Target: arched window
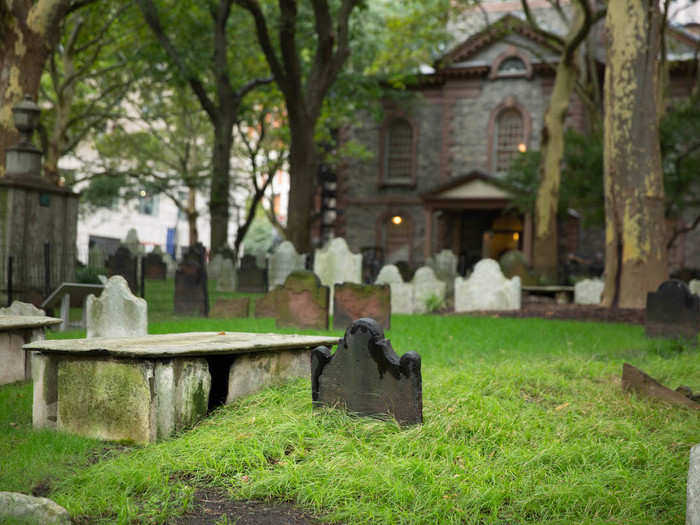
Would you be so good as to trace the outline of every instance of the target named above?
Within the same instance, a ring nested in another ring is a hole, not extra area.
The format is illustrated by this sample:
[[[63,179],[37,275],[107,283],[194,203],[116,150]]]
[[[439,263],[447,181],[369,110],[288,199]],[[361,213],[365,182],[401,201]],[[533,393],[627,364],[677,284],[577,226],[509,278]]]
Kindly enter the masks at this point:
[[[527,69],[526,65],[522,59],[516,56],[511,56],[501,61],[498,67],[498,75],[518,75],[526,73]]]
[[[404,118],[396,118],[392,120],[387,129],[385,147],[385,181],[390,183],[395,182],[410,182],[412,178],[413,134],[413,129],[409,121]]]
[[[495,164],[495,172],[506,172],[510,167],[512,162],[518,153],[525,148],[525,134],[523,118],[520,112],[517,109],[509,108],[502,111],[498,116],[496,122],[496,132],[495,143],[496,147]]]

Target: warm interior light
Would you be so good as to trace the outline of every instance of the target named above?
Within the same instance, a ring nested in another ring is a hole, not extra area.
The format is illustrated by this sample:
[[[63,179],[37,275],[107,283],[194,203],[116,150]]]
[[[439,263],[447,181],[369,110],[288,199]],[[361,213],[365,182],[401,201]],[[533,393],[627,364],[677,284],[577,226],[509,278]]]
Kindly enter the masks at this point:
[[[145,190],[141,190],[140,193],[139,193],[141,197],[145,197],[147,193],[146,192]]]
[[[513,239],[514,241],[518,241],[519,239],[519,234],[520,233],[517,232],[513,233]]]
[[[527,151],[527,147],[524,143],[520,143],[518,146],[518,148],[519,152],[524,153]]]
[[[392,217],[391,222],[395,225],[400,225],[403,221],[402,217],[397,215],[397,216]]]

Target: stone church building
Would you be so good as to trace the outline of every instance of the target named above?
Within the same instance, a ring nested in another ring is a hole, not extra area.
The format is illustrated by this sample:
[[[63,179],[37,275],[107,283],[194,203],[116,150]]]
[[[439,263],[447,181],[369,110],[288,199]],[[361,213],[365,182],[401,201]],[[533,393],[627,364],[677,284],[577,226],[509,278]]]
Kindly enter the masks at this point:
[[[469,35],[441,59],[433,72],[421,75],[410,89],[411,96],[393,102],[388,98],[382,101],[383,118],[380,122],[368,116],[346,132],[346,139],[357,141],[373,154],[369,160],[353,160],[338,171],[336,208],[340,211],[335,221],[335,236],[344,236],[353,251],[375,250],[382,254],[384,263],[407,262],[414,268],[422,264],[427,257],[443,249],[450,249],[459,256],[462,269],[467,268],[483,257],[499,258],[506,250],[519,249],[531,261],[533,246],[533,221],[531,215],[514,212],[510,205],[512,196],[498,183],[518,152],[539,149],[541,128],[554,80],[554,67],[559,55],[516,14],[504,14],[498,21]],[[604,251],[602,234],[583,235],[577,214],[573,209],[560,228],[561,252]],[[570,103],[567,125],[586,130],[583,104],[575,96]],[[683,30],[677,35],[685,49],[700,49],[700,36]],[[673,78],[675,96],[688,96],[692,82]],[[604,67],[602,59],[599,63],[601,84]],[[686,78],[688,68],[677,68]]]

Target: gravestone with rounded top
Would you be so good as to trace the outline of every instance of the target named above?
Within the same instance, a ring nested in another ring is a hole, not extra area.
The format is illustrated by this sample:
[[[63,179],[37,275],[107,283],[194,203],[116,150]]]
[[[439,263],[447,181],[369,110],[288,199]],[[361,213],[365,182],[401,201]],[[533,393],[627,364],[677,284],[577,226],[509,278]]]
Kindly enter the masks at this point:
[[[209,261],[207,267],[207,274],[209,279],[218,280],[220,272],[225,259],[224,255],[220,253],[216,253]]]
[[[516,276],[510,279],[506,279],[502,272],[498,263],[492,259],[483,259],[476,264],[473,272],[469,278],[458,277],[455,281],[455,312],[486,310],[516,310],[521,308],[521,287],[520,278]]]
[[[355,414],[382,418],[393,417],[401,425],[422,423],[422,392],[421,357],[415,352],[407,352],[399,358],[394,351],[389,340],[385,339],[382,328],[372,319],[364,318],[355,321],[346,331],[344,337],[339,343],[336,352],[332,355],[327,347],[321,346],[312,350],[312,399],[314,407],[327,406],[340,406]]]
[[[424,313],[428,311],[431,302],[435,301],[438,305],[444,303],[447,287],[445,282],[439,280],[432,269],[427,266],[423,266],[415,272],[412,282],[414,289],[414,313]]]
[[[235,269],[233,261],[227,257],[221,263],[217,279],[216,280],[216,292],[232,292],[236,291],[237,285],[237,273]]]
[[[662,283],[656,292],[647,293],[645,332],[648,337],[661,337],[685,339],[694,344],[697,344],[697,337],[700,330],[700,297],[690,292],[689,288],[683,281],[672,279]]]
[[[391,312],[397,314],[412,314],[414,309],[414,289],[411,283],[404,282],[398,268],[394,265],[385,265],[380,271],[375,282],[376,285],[389,284],[391,292]]]
[[[145,300],[132,294],[125,279],[120,276],[113,276],[107,282],[99,298],[91,294],[86,299],[86,323],[87,337],[125,337],[147,335],[147,304]]]
[[[124,241],[124,245],[130,250],[133,255],[139,255],[143,253],[143,247],[139,239],[137,230],[134,228],[128,229],[128,231]]]
[[[265,293],[267,290],[267,272],[266,268],[259,267],[257,257],[251,254],[246,254],[241,260],[240,267],[237,273],[237,289],[239,292],[252,293]]]
[[[145,278],[157,280],[166,280],[167,274],[167,267],[163,259],[162,255],[154,250],[145,256],[143,262],[143,269]]]
[[[362,282],[362,258],[361,254],[355,254],[351,252],[345,240],[339,237],[330,240],[322,249],[316,250],[314,260],[314,272],[319,278],[322,284],[329,287],[331,291],[331,313],[333,313],[332,307],[333,299],[333,286],[336,284],[346,282],[358,284]]]
[[[270,257],[269,262],[269,281],[268,285],[270,290],[277,286],[283,285],[286,279],[292,272],[305,269],[305,255],[297,253],[293,244],[289,241],[283,241],[277,248]]]
[[[367,317],[373,319],[384,329],[390,329],[391,321],[391,290],[389,285],[373,285],[350,283],[343,283],[334,285],[334,307],[333,330],[344,330],[350,326],[354,320]]]
[[[604,282],[600,279],[585,279],[576,283],[574,287],[574,302],[578,304],[600,305],[602,295],[604,288]]]
[[[119,275],[123,277],[127,282],[132,293],[138,293],[137,262],[137,257],[126,246],[122,245],[116,251],[113,255],[108,258],[107,263],[108,277]]]
[[[447,284],[448,293],[452,292],[454,284],[454,280],[457,275],[457,257],[451,250],[445,249],[430,257],[426,262],[427,266],[432,268],[437,278]]]
[[[313,272],[305,271],[295,271],[288,276],[283,286],[278,286],[263,297],[257,300],[255,304],[255,317],[270,317],[275,318],[277,328],[289,327],[294,328],[327,330],[329,318],[329,288],[323,285]]]

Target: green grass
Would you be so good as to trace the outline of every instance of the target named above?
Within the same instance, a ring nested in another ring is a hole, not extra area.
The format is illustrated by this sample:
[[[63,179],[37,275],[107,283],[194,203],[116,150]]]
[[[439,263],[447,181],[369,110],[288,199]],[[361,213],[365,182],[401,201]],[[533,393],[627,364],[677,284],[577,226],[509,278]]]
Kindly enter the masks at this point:
[[[301,380],[251,396],[216,411],[193,429],[171,440],[110,457],[103,445],[87,439],[30,430],[30,386],[18,385],[0,387],[0,490],[27,490],[32,484],[50,477],[53,498],[81,520],[102,523],[162,523],[189,508],[195,488],[204,485],[227,489],[234,498],[290,501],[329,520],[350,523],[569,523],[670,524],[683,522],[689,448],[700,440],[700,414],[624,393],[620,387],[621,364],[626,361],[640,367],[673,389],[682,383],[700,391],[699,351],[668,342],[647,340],[638,326],[539,320],[394,315],[389,336],[398,354],[414,349],[422,354],[424,425],[402,429],[392,423],[353,417],[329,409],[312,415],[309,382]],[[151,323],[149,332],[204,330],[272,331],[272,320],[180,320]],[[87,458],[97,451],[106,458],[88,466]]]

